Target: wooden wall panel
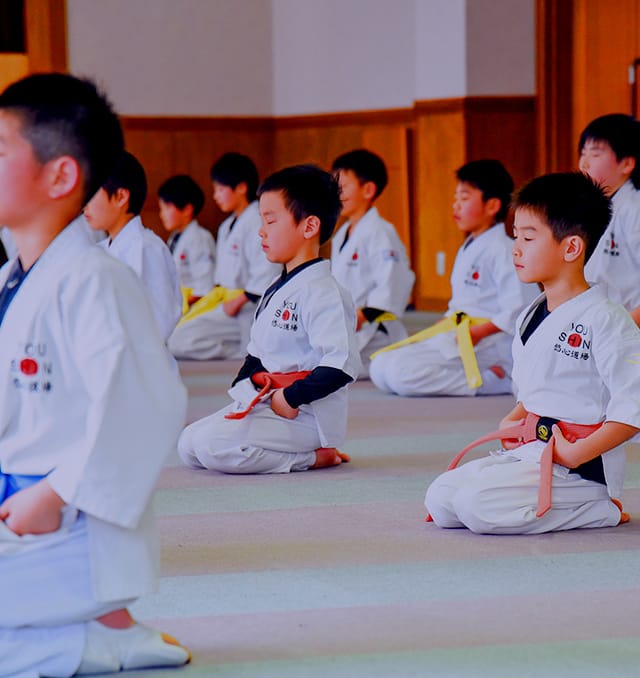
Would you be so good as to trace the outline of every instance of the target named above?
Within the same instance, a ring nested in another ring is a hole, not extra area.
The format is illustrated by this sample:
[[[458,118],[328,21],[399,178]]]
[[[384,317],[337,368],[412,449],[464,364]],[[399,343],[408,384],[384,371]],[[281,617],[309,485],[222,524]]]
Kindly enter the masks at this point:
[[[190,174],[198,183],[206,194],[205,206],[199,217],[200,223],[215,233],[224,216],[213,203],[209,170],[213,162],[225,152],[235,151],[247,154],[254,160],[262,177],[274,170],[273,153],[273,122],[268,118],[143,118],[125,117],[123,123],[127,147],[142,163],[147,173],[149,192],[142,215],[145,224],[166,239],[158,214],[157,191],[164,179],[175,174]]]
[[[3,53],[0,56],[0,91],[4,90],[6,86],[19,79],[27,75],[29,71],[29,66],[27,54]]]
[[[536,53],[538,80],[538,172],[572,169],[577,166],[577,144],[581,130],[595,117],[612,112],[631,113],[628,67],[640,54],[640,0],[536,0],[537,32],[538,36]]]
[[[142,214],[145,224],[164,237],[158,214],[156,195],[158,186],[168,176],[178,173],[190,173],[208,195],[200,221],[214,232],[224,216],[215,208],[211,195],[209,168],[213,160],[224,152],[234,150],[248,154],[255,160],[262,177],[276,169],[296,163],[313,162],[328,169],[335,157],[348,150],[364,147],[380,154],[387,163],[390,183],[377,202],[381,214],[395,225],[408,250],[417,279],[413,300],[419,309],[438,310],[445,308],[450,295],[449,278],[454,258],[463,238],[451,218],[456,168],[473,158],[494,157],[502,159],[519,183],[532,176],[534,163],[534,114],[532,98],[499,98],[418,102],[413,110],[406,110],[278,118],[123,118],[127,147],[141,160],[147,172],[149,183],[149,196]],[[436,264],[438,251],[444,254],[445,271],[438,275]]]
[[[536,0],[536,70],[537,92],[536,143],[537,173],[568,170],[575,166],[575,151],[570,142],[572,136],[573,84],[573,0]]]
[[[413,240],[414,244],[413,261],[416,278],[414,292],[416,308],[431,310],[442,310],[446,308],[451,291],[449,280],[455,255],[463,239],[452,218],[452,205],[456,182],[454,174],[456,168],[466,162],[465,139],[465,123],[461,99],[442,102],[420,102],[416,106],[415,176],[416,215],[417,219]],[[445,258],[445,269],[439,275],[436,264],[439,252]]]
[[[468,160],[493,157],[501,161],[513,177],[516,187],[535,176],[536,170],[535,148],[532,142],[535,135],[535,104],[534,97],[494,97],[470,98],[465,101],[466,139],[466,155]]]
[[[358,148],[366,148],[378,154],[384,159],[389,175],[388,186],[376,202],[381,215],[394,224],[410,254],[411,252],[411,197],[409,189],[410,173],[409,162],[408,131],[413,125],[412,110],[398,110],[297,117],[277,119],[275,125],[274,159],[278,167],[311,161],[329,170],[337,155]]]
[[[631,113],[628,68],[635,58],[640,57],[640,0],[573,0],[574,6],[573,100],[572,135],[575,149],[581,130],[594,118],[607,113],[618,112]]]
[[[25,0],[25,24],[27,51],[30,72],[58,71],[63,72],[67,69],[66,9],[66,0]]]

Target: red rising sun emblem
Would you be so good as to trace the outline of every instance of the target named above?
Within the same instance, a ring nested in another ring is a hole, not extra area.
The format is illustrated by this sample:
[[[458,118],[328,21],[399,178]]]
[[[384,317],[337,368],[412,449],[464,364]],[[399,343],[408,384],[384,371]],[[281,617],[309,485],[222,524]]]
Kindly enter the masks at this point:
[[[34,359],[30,358],[23,358],[20,363],[20,369],[22,373],[28,376],[35,375],[38,371],[38,363]]]
[[[283,320],[287,321],[290,317],[290,313],[289,310],[285,310],[282,315]]]
[[[567,342],[570,346],[574,347],[578,347],[582,344],[582,340],[579,334],[575,333],[573,333],[568,337]]]
[[[479,278],[479,273],[478,271],[474,271],[472,275],[472,279],[474,280],[478,280]]]
[[[358,255],[357,251],[355,252],[354,252],[352,256],[352,260],[354,261],[358,260]]]

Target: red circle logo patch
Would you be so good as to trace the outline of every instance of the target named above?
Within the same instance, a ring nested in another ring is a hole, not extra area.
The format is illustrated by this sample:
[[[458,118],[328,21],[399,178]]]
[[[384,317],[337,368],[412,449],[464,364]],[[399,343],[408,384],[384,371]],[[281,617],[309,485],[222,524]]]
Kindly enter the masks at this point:
[[[472,279],[474,280],[478,280],[479,278],[479,273],[478,271],[474,271],[472,275]]]
[[[567,342],[570,346],[574,347],[578,347],[582,344],[582,340],[579,334],[575,333],[573,334],[572,334],[568,337]]]
[[[285,310],[282,315],[283,320],[287,321],[290,317],[290,313],[289,310]]]
[[[358,260],[358,253],[356,252],[354,252],[352,256],[352,260],[354,261]]]
[[[34,359],[28,358],[23,358],[20,363],[20,369],[22,373],[28,376],[35,375],[38,371],[38,363]]]

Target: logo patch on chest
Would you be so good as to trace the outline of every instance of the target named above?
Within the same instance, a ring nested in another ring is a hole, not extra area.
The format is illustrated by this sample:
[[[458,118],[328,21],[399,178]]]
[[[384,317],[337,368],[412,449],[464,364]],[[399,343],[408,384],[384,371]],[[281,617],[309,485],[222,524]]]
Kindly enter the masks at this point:
[[[285,300],[279,308],[275,309],[271,323],[272,327],[287,331],[297,332],[299,328],[299,319],[298,306],[297,302],[292,302]]]
[[[610,235],[605,241],[604,244],[603,253],[610,256],[615,257],[619,257],[620,255],[619,242],[615,239],[615,235],[612,231]]]
[[[19,349],[19,357],[13,358],[10,364],[10,371],[14,388],[32,393],[49,392],[54,388],[51,380],[53,369],[52,363],[48,358],[47,344],[43,342],[28,342]]]
[[[472,265],[467,272],[464,281],[465,285],[476,287],[480,287],[481,283],[481,276],[479,267],[476,265]]]
[[[572,322],[570,326],[566,328],[558,335],[558,339],[554,346],[554,351],[564,356],[578,360],[589,360],[591,356],[592,331],[590,326],[579,322]]]

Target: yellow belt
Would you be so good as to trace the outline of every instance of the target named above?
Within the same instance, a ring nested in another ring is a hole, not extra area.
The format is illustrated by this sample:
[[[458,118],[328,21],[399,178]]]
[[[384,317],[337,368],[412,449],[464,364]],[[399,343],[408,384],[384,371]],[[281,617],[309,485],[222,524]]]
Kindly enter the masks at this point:
[[[463,365],[469,387],[474,389],[482,386],[482,379],[478,366],[470,334],[470,326],[488,323],[490,319],[471,317],[463,312],[457,312],[443,318],[434,325],[423,330],[405,339],[378,350],[371,355],[371,359],[380,354],[389,351],[414,343],[420,342],[440,334],[452,331],[456,333],[458,349]]]
[[[390,321],[398,319],[396,315],[388,311],[384,311],[372,320],[373,323],[381,323],[385,321]]]
[[[220,304],[236,298],[243,293],[243,289],[229,289],[221,286],[217,286],[197,301],[185,312],[183,307],[183,315],[177,326],[179,326],[201,315],[214,309]],[[184,305],[185,293],[190,288],[182,288],[183,294],[183,303]]]
[[[182,297],[182,315],[184,315],[188,312],[190,307],[189,300],[193,294],[194,288],[181,286],[180,290]]]

